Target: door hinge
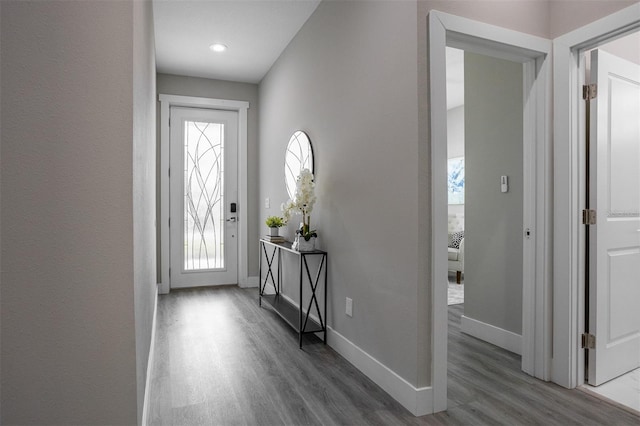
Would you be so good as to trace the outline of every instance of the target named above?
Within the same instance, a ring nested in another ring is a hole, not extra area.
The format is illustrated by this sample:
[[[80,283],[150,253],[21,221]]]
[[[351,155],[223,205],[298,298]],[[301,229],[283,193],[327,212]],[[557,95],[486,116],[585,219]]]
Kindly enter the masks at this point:
[[[168,126],[171,127],[171,117],[169,117],[168,120]]]
[[[595,225],[596,223],[596,211],[594,210],[588,209],[584,209],[582,212],[582,224],[585,225]]]
[[[169,268],[169,277],[171,277],[171,268]]]
[[[168,170],[168,177],[170,177],[170,167]]]
[[[171,224],[171,220],[169,217],[168,219],[168,224],[169,228]]]
[[[592,334],[587,333],[583,333],[581,337],[581,347],[584,349],[595,349],[596,339],[594,335]]]
[[[587,85],[583,85],[583,100],[590,100],[596,98],[597,94],[597,85],[595,84],[591,84]]]

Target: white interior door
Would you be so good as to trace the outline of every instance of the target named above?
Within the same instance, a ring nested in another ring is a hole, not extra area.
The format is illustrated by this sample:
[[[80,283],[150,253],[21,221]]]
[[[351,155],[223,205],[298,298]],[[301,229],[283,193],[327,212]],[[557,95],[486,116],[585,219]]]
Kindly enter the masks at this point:
[[[589,228],[590,245],[589,250],[590,277],[589,288],[589,332],[595,336],[595,349],[589,349],[588,370],[588,383],[596,386],[636,368],[640,367],[640,66],[614,56],[603,51],[593,51],[591,58],[591,82],[597,84],[597,97],[591,101],[590,128],[591,146],[590,171],[590,208],[596,210],[597,223]]]
[[[178,288],[230,284],[237,284],[237,154],[238,120],[237,112],[206,109],[172,107],[170,113],[170,274],[171,288]]]

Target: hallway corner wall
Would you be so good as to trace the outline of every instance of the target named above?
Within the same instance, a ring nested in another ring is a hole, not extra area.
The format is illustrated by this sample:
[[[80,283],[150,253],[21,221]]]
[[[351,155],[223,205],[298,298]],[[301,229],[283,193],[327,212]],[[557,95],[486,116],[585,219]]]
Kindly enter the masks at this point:
[[[147,76],[152,64],[148,3],[135,5],[145,10],[136,12],[131,2],[69,2],[3,1],[0,28],[2,115],[1,172],[2,213],[1,233],[2,271],[1,330],[2,346],[2,424],[134,424],[138,423],[139,365],[146,363],[148,343],[144,337],[150,325],[138,316],[147,317],[153,289],[152,254],[136,257],[151,241],[153,217],[141,217],[153,200],[142,201],[134,214],[134,190],[146,188],[153,179],[153,172],[134,166],[135,143],[149,147],[153,130],[145,127],[152,107],[148,102],[152,88],[134,83],[134,68],[142,72],[135,77]],[[140,24],[138,12],[145,14],[143,28],[145,43],[134,42],[134,23]],[[141,102],[134,112],[134,97]]]
[[[322,2],[260,83],[260,199],[271,198],[270,209],[260,205],[260,225],[268,215],[280,214],[280,204],[288,199],[284,181],[284,153],[290,136],[298,129],[309,135],[314,149],[317,203],[312,214],[312,227],[318,230],[320,247],[329,252],[329,326],[360,349],[412,385],[418,386],[418,308],[417,293],[418,235],[416,231],[418,207],[416,55],[415,2],[380,1],[376,2]],[[283,233],[291,239],[301,216],[295,216]],[[345,315],[345,297],[353,299],[353,318]],[[285,287],[285,293],[297,300],[297,287]],[[295,282],[295,276],[285,275],[285,281]],[[284,268],[292,272],[292,266],[285,261]]]
[[[151,0],[133,2],[133,138],[132,161],[133,185],[133,253],[134,259],[133,272],[135,322],[137,408],[138,424],[142,422],[149,360],[151,351],[151,343],[154,325],[153,320],[157,293],[156,272],[156,222],[155,218],[156,140],[155,126],[156,114],[156,84],[154,26],[152,4]]]

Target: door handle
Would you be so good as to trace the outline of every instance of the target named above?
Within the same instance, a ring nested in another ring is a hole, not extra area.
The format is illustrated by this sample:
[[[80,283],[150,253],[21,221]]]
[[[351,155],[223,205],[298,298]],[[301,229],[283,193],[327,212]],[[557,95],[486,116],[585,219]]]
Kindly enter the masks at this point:
[[[237,222],[237,218],[235,217],[231,217],[228,219],[225,220],[228,222]]]

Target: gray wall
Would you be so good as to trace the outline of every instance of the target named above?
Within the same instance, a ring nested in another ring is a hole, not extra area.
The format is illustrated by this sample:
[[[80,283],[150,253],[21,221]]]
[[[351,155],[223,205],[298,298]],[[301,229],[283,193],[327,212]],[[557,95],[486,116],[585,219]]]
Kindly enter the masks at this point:
[[[260,199],[271,198],[271,208],[266,210],[260,202],[260,224],[266,233],[263,223],[266,216],[280,213],[280,204],[288,198],[284,184],[284,150],[293,131],[300,129],[308,133],[315,151],[317,204],[312,215],[312,225],[320,233],[319,244],[329,252],[330,326],[411,383],[417,383],[417,253],[418,235],[413,226],[417,221],[417,121],[415,4],[410,2],[322,2],[260,84]],[[353,298],[353,319],[345,316],[345,297]],[[294,226],[285,231],[291,237]],[[295,296],[292,287],[286,291]],[[298,215],[292,222],[301,222]]]
[[[522,64],[465,52],[465,132],[466,136],[465,153],[466,198],[465,203],[465,316],[520,334],[522,327],[522,266],[523,244],[523,83]],[[506,194],[500,191],[500,175],[507,175],[509,179],[509,190]]]
[[[577,2],[560,7],[564,13],[577,13],[581,19],[555,17],[551,23],[548,15],[555,5],[537,0],[516,2],[425,0],[414,2],[322,2],[260,84],[260,140],[259,187],[260,227],[266,215],[279,214],[279,204],[287,199],[282,176],[283,151],[290,136],[297,129],[308,131],[316,156],[318,202],[311,221],[320,232],[319,245],[330,252],[329,275],[329,325],[412,384],[422,386],[430,384],[431,359],[430,312],[431,291],[430,274],[431,245],[429,127],[427,48],[426,26],[428,11],[435,9],[543,37],[570,30],[620,9],[632,2],[595,2],[582,12]],[[345,297],[354,298],[354,317],[344,315]],[[271,209],[264,208],[263,200],[271,198]],[[294,228],[290,226],[284,233],[291,237]],[[287,289],[294,298],[295,290]]]
[[[2,170],[1,274],[2,278],[1,332],[2,338],[2,424],[135,424],[139,418],[137,401],[142,377],[135,372],[146,365],[154,277],[148,273],[155,268],[152,258],[153,195],[147,188],[154,175],[153,162],[145,157],[153,141],[151,87],[138,85],[144,78],[153,79],[148,4],[133,6],[133,2],[2,2],[1,44],[2,60]],[[147,194],[134,204],[134,195]]]
[[[453,158],[460,157],[465,155],[464,149],[465,145],[464,109],[464,105],[447,110],[447,158]]]
[[[593,1],[577,0],[551,0],[549,3],[549,33],[546,37],[552,39],[618,11],[633,4],[638,3],[638,0],[597,0]]]
[[[156,194],[156,82],[153,14],[151,1],[135,1],[133,5],[133,80],[133,232],[134,268],[135,326],[136,350],[137,398],[138,424],[142,419],[145,387],[157,291],[156,276],[156,228],[155,224]]]
[[[250,104],[248,115],[248,213],[249,223],[247,241],[249,247],[248,260],[248,276],[258,276],[258,259],[256,246],[259,237],[260,229],[258,222],[258,156],[259,152],[258,137],[258,120],[259,114],[258,85],[247,83],[241,83],[164,74],[157,74],[157,94],[181,95],[246,101]],[[159,184],[160,180],[158,175],[158,216],[159,218],[160,199]],[[160,268],[160,258],[158,257],[158,268]],[[160,235],[158,234],[158,244],[160,244]],[[158,153],[160,141],[158,137]],[[158,245],[158,256],[160,250],[160,245]],[[160,276],[160,269],[158,269],[158,276]]]
[[[636,31],[636,32],[604,45],[599,48],[602,49],[614,55],[632,62],[636,64],[640,64],[640,31]],[[587,60],[588,66],[590,66],[590,62]]]

